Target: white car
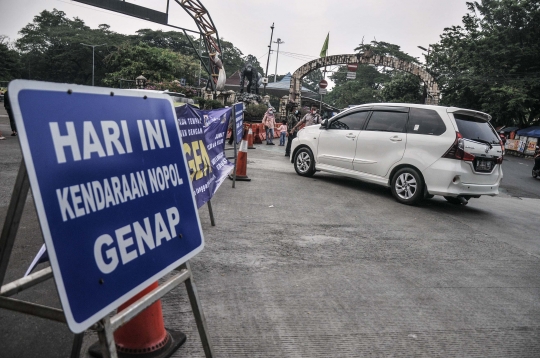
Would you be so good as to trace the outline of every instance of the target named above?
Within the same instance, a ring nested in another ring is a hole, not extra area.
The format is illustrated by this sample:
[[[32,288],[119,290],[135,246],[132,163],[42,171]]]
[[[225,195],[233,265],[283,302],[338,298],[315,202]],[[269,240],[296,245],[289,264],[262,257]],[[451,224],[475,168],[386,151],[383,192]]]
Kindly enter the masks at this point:
[[[502,176],[503,147],[499,136],[489,122],[492,117],[485,113],[460,108],[425,105],[388,103],[360,105],[346,110],[318,125],[310,126],[300,130],[291,147],[291,160],[298,175],[311,176],[317,171],[324,171],[390,187],[395,200],[405,204],[415,204],[426,198],[440,195],[450,202],[457,204],[467,204],[470,198],[477,198],[483,195],[497,195]]]

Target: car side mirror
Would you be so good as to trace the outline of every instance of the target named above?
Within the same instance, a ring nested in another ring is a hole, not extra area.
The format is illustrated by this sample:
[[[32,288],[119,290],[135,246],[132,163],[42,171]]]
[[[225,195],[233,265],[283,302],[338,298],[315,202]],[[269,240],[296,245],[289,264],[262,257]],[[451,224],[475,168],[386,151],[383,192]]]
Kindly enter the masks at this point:
[[[329,121],[330,120],[326,119],[322,121],[321,126],[320,128],[323,129],[328,129],[328,125]]]

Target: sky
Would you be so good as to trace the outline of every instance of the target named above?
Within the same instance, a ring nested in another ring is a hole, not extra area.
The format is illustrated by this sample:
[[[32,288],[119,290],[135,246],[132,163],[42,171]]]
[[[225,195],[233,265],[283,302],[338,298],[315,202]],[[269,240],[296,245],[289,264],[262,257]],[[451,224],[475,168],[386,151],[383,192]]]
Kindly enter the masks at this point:
[[[270,26],[274,23],[273,41],[282,40],[277,66],[277,74],[292,73],[306,62],[318,57],[327,34],[330,33],[328,55],[355,53],[354,49],[363,41],[367,43],[375,39],[399,45],[404,52],[423,60],[422,51],[417,46],[425,47],[438,41],[445,27],[461,24],[461,19],[467,11],[465,0],[267,0],[200,0],[208,11],[221,37],[231,42],[245,54],[252,54],[258,58],[264,70],[266,66],[271,32]],[[65,12],[69,18],[79,17],[92,29],[103,23],[110,24],[111,30],[129,35],[142,28],[161,29],[169,32],[172,28],[68,0],[0,0],[0,35],[7,35],[12,41],[18,38],[18,31],[33,20],[41,11],[57,9]],[[168,23],[196,31],[196,24],[175,1],[171,0]],[[165,11],[167,0],[126,0],[135,4]],[[268,73],[273,75],[276,65],[276,50],[270,57]],[[226,69],[228,76],[238,69]]]

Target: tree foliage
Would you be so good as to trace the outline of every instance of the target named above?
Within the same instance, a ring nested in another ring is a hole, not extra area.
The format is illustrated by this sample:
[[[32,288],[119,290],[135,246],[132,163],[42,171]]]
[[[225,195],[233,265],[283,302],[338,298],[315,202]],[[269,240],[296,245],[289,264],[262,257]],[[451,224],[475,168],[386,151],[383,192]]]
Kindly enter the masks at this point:
[[[95,70],[96,84],[104,75],[107,69],[100,65],[103,58],[115,48],[125,37],[109,30],[109,25],[100,25],[98,29],[90,29],[80,18],[68,19],[65,13],[55,9],[51,11],[44,11],[34,17],[33,21],[18,32],[21,36],[14,44],[21,54],[21,62],[24,69],[23,74],[24,78],[28,78],[49,81],[90,84],[92,80],[92,49],[80,44],[106,44],[106,46],[95,47]]]
[[[92,67],[94,67],[96,85],[118,86],[118,78],[132,80],[142,74],[153,82],[171,81],[175,79],[186,78],[188,84],[196,84],[199,71],[199,58],[197,54],[199,47],[199,39],[181,32],[146,29],[140,29],[133,35],[128,36],[111,31],[109,25],[103,24],[96,29],[89,28],[80,18],[69,19],[64,12],[55,9],[51,11],[44,10],[19,32],[21,36],[15,43],[15,49],[10,49],[5,37],[0,37],[0,79],[6,81],[17,77],[48,81],[87,84],[92,84]],[[260,73],[264,73],[258,60],[250,55],[246,56],[230,42],[221,39],[223,53],[222,60],[229,75],[243,67],[249,56],[253,58],[252,63]],[[92,66],[92,48],[81,44],[104,45],[96,47],[94,52],[95,60]],[[207,61],[208,55],[203,44],[201,54]],[[202,77],[208,77],[202,69]],[[120,55],[132,57],[122,59]]]
[[[483,0],[479,2],[467,3],[468,12],[462,19],[463,24],[445,29],[439,42],[433,45],[433,50],[427,59],[428,65],[437,77],[442,90],[442,104],[480,110],[491,114],[496,124],[525,126],[537,121],[540,114],[540,47],[540,3],[536,0]]]
[[[0,36],[0,81],[9,81],[10,79],[20,77],[22,69],[21,67],[20,56],[16,50],[12,49],[6,36]]]
[[[302,80],[302,85],[307,88],[315,92],[318,92],[319,88],[319,84],[322,79],[323,79],[323,74],[321,70],[322,69],[317,69],[308,73]]]
[[[108,55],[104,61],[111,72],[107,73],[103,81],[107,86],[114,86],[118,85],[120,79],[133,79],[142,74],[148,81],[153,82],[171,81],[178,78],[189,78],[194,79],[198,71],[198,63],[192,57],[171,51],[172,50],[155,47],[151,47],[145,43],[141,43],[134,45],[126,41],[124,44],[120,45],[116,51]]]

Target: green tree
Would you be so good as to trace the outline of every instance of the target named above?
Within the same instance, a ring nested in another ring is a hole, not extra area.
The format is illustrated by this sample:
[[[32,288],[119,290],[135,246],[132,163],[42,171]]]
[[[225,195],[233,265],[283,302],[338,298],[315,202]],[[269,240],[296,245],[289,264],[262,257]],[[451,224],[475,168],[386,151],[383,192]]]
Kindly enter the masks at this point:
[[[540,114],[540,65],[538,61],[540,57],[540,3],[536,0],[483,0],[479,2],[467,3],[468,12],[462,19],[462,25],[445,29],[439,42],[435,44],[427,60],[432,72],[438,79],[442,94],[441,104],[457,106],[484,111],[492,115],[494,124],[526,126],[538,121]]]
[[[120,79],[133,79],[140,75],[146,77],[149,82],[155,82],[170,81],[181,78],[193,78],[198,71],[198,62],[191,57],[166,49],[151,47],[143,43],[136,45],[126,42],[119,46],[118,50],[107,56],[104,61],[111,71],[106,76],[103,82],[109,86],[117,86]]]
[[[319,82],[324,78],[321,69],[317,69],[317,70],[312,71],[305,76],[302,80],[302,85],[307,88],[315,92],[319,92]]]
[[[141,43],[147,44],[149,46],[164,49],[168,49],[182,54],[197,57],[196,53],[188,39],[184,33],[176,31],[167,31],[147,29],[141,29],[136,31],[136,35],[130,36],[134,45]],[[197,47],[198,41],[198,38],[196,43],[195,40],[192,36],[191,39]]]
[[[381,91],[381,95],[384,102],[411,103],[415,103],[420,104],[424,102],[423,95],[423,86],[421,86],[419,77],[409,73],[397,72],[397,71],[392,74],[391,80],[385,84]]]
[[[21,69],[20,56],[18,52],[11,48],[8,40],[7,36],[0,35],[0,81],[9,81],[13,79],[21,77]]]
[[[49,81],[67,82],[83,84],[90,84],[92,80],[92,49],[80,44],[107,44],[107,46],[95,48],[95,78],[98,85],[106,70],[102,64],[103,58],[118,44],[127,37],[110,31],[108,25],[102,25],[97,29],[90,29],[80,18],[68,19],[65,13],[55,9],[50,12],[46,10],[35,16],[32,22],[19,31],[20,37],[14,44],[21,54],[21,62],[24,67],[23,75],[27,78]]]

